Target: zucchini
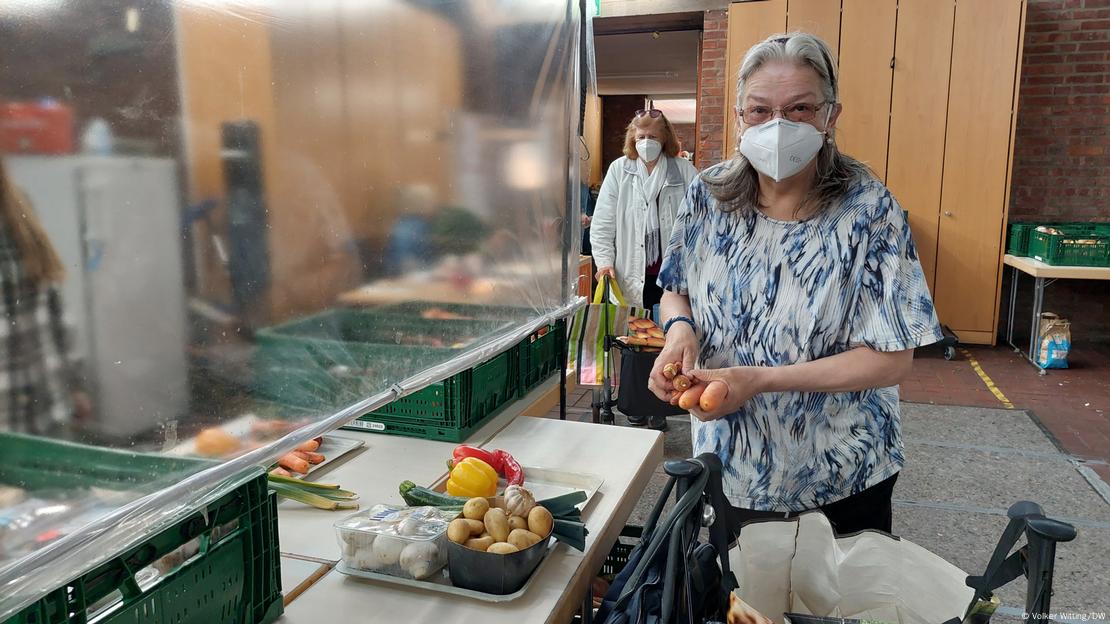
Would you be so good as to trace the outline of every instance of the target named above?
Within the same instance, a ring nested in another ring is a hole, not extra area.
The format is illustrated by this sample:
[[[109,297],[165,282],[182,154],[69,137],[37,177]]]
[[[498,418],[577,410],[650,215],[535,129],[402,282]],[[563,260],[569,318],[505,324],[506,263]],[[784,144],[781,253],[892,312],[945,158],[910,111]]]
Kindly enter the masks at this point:
[[[400,484],[399,491],[406,504],[410,506],[455,507],[461,508],[467,502],[468,498],[452,496],[423,487],[417,486],[414,482],[405,480]]]

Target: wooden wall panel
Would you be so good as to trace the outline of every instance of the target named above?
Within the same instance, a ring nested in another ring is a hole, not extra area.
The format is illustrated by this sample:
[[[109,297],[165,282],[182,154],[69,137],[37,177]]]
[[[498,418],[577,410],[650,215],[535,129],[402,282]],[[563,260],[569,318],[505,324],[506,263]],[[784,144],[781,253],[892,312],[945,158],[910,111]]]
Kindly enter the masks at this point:
[[[723,157],[727,159],[732,157],[737,147],[736,104],[736,80],[744,56],[750,47],[773,34],[785,32],[787,23],[787,0],[760,0],[752,2],[733,3],[729,6],[726,90],[726,117],[724,142],[725,146]]]
[[[588,186],[601,185],[604,173],[602,167],[602,127],[601,122],[602,116],[601,105],[602,99],[598,96],[592,95],[587,97],[584,124],[584,134],[583,139],[586,146],[582,158],[589,158],[583,163],[582,179]],[[695,149],[695,144],[687,149]]]
[[[268,195],[272,197],[275,191],[274,177],[268,166],[276,160],[277,144],[269,28],[266,17],[245,12],[230,12],[200,4],[178,2],[175,6],[186,171],[187,201],[193,203],[212,197],[222,202],[211,217],[214,233],[201,222],[196,225],[193,250],[198,272],[197,290],[205,296],[229,303],[230,289],[227,274],[212,243],[212,235],[226,233],[225,208],[226,191],[220,155],[220,123],[231,120],[250,119],[259,124],[264,158],[263,171]]]
[[[833,59],[838,58],[841,22],[841,0],[788,0],[787,30],[791,32],[800,31],[815,35],[821,38],[827,43],[831,50]]]
[[[318,0],[310,5],[282,4],[275,20],[296,24],[295,28],[274,27],[271,32],[274,75],[274,94],[278,142],[277,160],[267,163],[270,215],[273,283],[272,294],[275,321],[332,306],[336,295],[358,283],[357,263],[351,245],[355,237],[346,206],[346,142],[347,124],[343,68],[340,44],[340,18],[337,0]]]
[[[890,67],[894,52],[897,0],[843,0],[839,62],[840,86],[840,98],[843,105],[843,112],[838,123],[836,136],[840,149],[870,166],[882,180],[886,180],[886,168],[893,71]]]
[[[930,288],[934,290],[942,171],[944,152],[952,34],[956,0],[899,0],[887,171],[887,184],[903,208],[908,211],[915,242]]]
[[[1017,68],[1023,6],[1022,0],[960,0],[956,5],[946,139],[937,264],[936,301],[944,322],[956,331],[994,332],[997,313],[996,297],[1000,267],[1001,230],[1004,222],[1006,190],[1012,147],[1012,113],[1016,102],[1014,85]]]

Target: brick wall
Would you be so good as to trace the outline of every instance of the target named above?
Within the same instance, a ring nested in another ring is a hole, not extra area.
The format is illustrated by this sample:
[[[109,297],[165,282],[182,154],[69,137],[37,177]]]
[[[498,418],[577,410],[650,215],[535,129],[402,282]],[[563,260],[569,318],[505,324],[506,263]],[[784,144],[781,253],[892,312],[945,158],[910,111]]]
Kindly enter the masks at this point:
[[[677,124],[672,124],[673,129],[682,149],[692,151],[694,151],[696,144],[695,140],[696,134],[696,126],[692,123],[685,123]]]
[[[697,146],[695,152],[695,164],[701,170],[722,161],[724,156],[725,95],[730,81],[727,76],[726,56],[728,10],[710,10],[705,12],[703,37],[700,50],[697,113]]]
[[[1030,0],[1028,5],[1022,77],[1020,89],[1010,214],[1010,221],[1110,221],[1110,0]],[[1084,281],[1061,281],[1052,286],[1046,296],[1046,308],[1072,320],[1075,340],[1110,338],[1110,284]],[[1019,307],[1019,318],[1027,318]]]
[[[1110,0],[1030,0],[1028,7],[1012,191],[1011,220],[1110,220],[1110,51]]]

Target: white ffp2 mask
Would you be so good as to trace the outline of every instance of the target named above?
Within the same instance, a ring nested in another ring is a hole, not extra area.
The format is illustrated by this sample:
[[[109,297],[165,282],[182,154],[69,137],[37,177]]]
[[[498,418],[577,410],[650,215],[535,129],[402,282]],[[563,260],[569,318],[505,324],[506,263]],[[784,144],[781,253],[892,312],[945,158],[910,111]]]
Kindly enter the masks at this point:
[[[643,159],[645,163],[650,163],[656,160],[659,156],[662,150],[662,146],[659,141],[652,139],[642,139],[636,142],[636,149],[639,157]]]
[[[759,125],[748,128],[742,135],[739,150],[748,160],[757,171],[772,178],[777,182],[788,178],[798,173],[810,163],[819,151],[826,135],[809,124],[777,118]]]

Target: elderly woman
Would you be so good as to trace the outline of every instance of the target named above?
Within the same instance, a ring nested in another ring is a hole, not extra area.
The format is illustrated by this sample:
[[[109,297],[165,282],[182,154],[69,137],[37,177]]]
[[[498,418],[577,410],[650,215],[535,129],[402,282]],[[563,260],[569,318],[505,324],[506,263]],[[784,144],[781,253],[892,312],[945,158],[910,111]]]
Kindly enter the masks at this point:
[[[728,510],[733,527],[749,520],[821,509],[841,535],[869,528],[890,531],[892,488],[904,461],[897,385],[910,371],[914,348],[940,341],[942,334],[905,218],[890,191],[863,165],[838,151],[833,134],[842,107],[838,100],[836,71],[827,44],[811,34],[776,35],[750,48],[742,63],[737,86],[739,149],[732,159],[709,170],[691,186],[675,226],[659,277],[666,342],[648,386],[662,399],[674,389],[662,370],[667,362],[680,362],[699,382],[723,381],[727,394],[716,408],[692,410],[694,453],[713,452],[723,458],[725,491],[734,507]]]
[[[677,157],[680,146],[672,127],[664,114],[656,109],[638,110],[626,129],[624,156],[611,163],[600,190],[591,223],[590,239],[598,280],[606,276],[616,280],[629,305],[650,309],[661,301],[662,290],[657,283],[663,255],[663,247],[669,241],[676,216],[688,186],[698,173],[689,161]],[[655,428],[666,428],[663,417],[647,419],[630,416],[629,423],[638,426],[649,424]]]

